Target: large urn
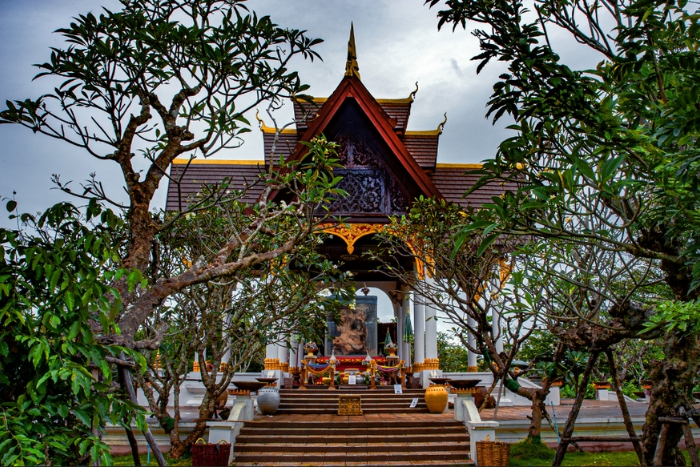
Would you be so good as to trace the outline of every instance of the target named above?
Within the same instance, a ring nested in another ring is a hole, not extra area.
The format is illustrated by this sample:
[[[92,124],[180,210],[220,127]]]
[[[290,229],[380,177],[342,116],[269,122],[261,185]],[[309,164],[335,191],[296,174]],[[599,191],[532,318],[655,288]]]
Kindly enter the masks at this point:
[[[280,403],[280,394],[277,388],[271,386],[267,386],[258,390],[257,404],[259,412],[263,415],[274,415],[279,407]]]
[[[431,413],[443,413],[448,403],[448,393],[444,385],[436,384],[426,389],[425,396],[426,405]]]

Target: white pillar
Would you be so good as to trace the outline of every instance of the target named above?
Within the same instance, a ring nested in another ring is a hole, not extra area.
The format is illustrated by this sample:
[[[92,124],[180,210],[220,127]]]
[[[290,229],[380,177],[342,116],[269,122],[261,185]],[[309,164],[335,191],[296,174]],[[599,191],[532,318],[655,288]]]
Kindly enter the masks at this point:
[[[224,328],[222,334],[222,342],[224,346],[228,347],[224,354],[222,358],[221,363],[229,363],[230,357],[231,357],[230,338],[227,331],[230,325],[231,317],[232,316],[228,315],[224,319]]]
[[[401,302],[403,316],[402,320],[404,331],[405,332],[406,317],[410,315],[410,303],[411,305],[409,290],[405,285],[401,287],[401,292],[402,304]],[[404,358],[407,367],[412,365],[411,356],[411,344],[403,341],[403,336],[401,339],[403,350]]]
[[[437,330],[436,311],[433,305],[426,301],[425,310],[426,319],[425,330],[425,358],[435,359],[438,358],[437,345]],[[432,285],[434,280],[431,278],[426,278],[426,285]]]
[[[277,358],[277,347],[275,343],[271,343],[266,345],[266,353],[265,358],[268,359]]]
[[[496,340],[495,345],[497,352],[500,353],[503,351],[503,338],[501,330],[500,314],[495,306],[492,306],[492,329],[493,335]]]
[[[288,356],[288,349],[285,341],[283,341],[277,344],[277,358],[279,359],[280,363],[284,363],[289,361]]]
[[[425,356],[425,311],[424,300],[420,293],[414,292],[414,361],[418,363],[423,363]]]
[[[400,303],[392,302],[394,307],[394,313],[397,318],[396,335],[397,355],[402,359],[404,358],[403,345],[402,346],[403,331],[403,327],[405,318],[403,315],[403,311],[400,305]]]
[[[290,352],[289,360],[290,368],[294,368],[299,367],[298,350],[299,344],[295,339],[293,335],[290,339],[290,349],[289,354]]]
[[[470,350],[468,353],[468,366],[473,368],[477,366],[477,354]],[[469,346],[476,349],[476,339],[475,335],[468,331],[467,339]],[[476,322],[472,317],[468,317],[468,323],[473,330],[476,326]]]

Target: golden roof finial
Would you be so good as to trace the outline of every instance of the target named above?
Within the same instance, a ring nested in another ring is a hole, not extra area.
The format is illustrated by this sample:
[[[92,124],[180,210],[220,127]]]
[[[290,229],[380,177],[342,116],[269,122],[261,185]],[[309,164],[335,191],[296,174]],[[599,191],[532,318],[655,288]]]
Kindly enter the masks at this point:
[[[350,35],[348,43],[348,52],[346,65],[345,76],[351,77],[355,76],[360,80],[359,67],[357,60],[356,47],[355,45],[354,28],[352,21],[351,26]]]
[[[264,122],[259,116],[259,109],[256,109],[256,114],[255,116],[258,122],[259,128],[261,129],[265,126]]]

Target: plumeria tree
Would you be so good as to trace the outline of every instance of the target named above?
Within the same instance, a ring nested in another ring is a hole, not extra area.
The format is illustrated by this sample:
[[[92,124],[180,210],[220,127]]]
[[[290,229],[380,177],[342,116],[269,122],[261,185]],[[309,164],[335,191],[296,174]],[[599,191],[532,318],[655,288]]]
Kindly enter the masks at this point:
[[[671,331],[664,335],[664,358],[650,370],[653,388],[643,435],[644,462],[668,465],[684,463],[676,446],[682,434],[680,424],[665,430],[659,445],[660,417],[693,414],[690,391],[698,365],[697,335],[672,325],[679,316],[693,317],[698,295],[698,188],[697,109],[689,103],[697,92],[698,15],[686,1],[578,1],[538,0],[533,3],[447,0],[438,14],[439,26],[472,27],[481,45],[479,71],[492,60],[504,61],[509,69],[495,82],[487,114],[496,120],[505,115],[513,117],[515,135],[501,144],[495,157],[484,164],[481,183],[516,182],[520,188],[480,210],[478,223],[493,236],[514,235],[599,247],[604,251],[628,255],[657,265],[676,303],[645,309],[630,300],[614,303],[617,316],[630,322],[658,316],[656,324]],[[579,69],[563,62],[556,50],[566,42],[551,38],[555,30],[600,59],[595,69]],[[442,1],[429,0],[430,7]],[[562,450],[554,461],[561,462]]]

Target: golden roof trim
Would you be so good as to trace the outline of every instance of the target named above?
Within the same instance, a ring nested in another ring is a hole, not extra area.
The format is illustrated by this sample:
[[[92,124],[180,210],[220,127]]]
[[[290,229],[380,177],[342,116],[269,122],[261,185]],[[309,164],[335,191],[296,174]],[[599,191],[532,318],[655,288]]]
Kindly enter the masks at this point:
[[[483,164],[481,163],[437,163],[435,168],[444,168],[467,169],[479,169],[483,168]]]
[[[188,163],[191,165],[264,165],[265,162],[262,160],[228,160],[216,159],[208,160],[196,159],[191,161],[191,163],[189,159],[177,159],[177,158],[172,161],[172,165],[187,165]]]
[[[380,98],[375,100],[380,104],[411,104],[414,100],[414,90],[408,97],[404,98]],[[316,104],[323,104],[329,99],[326,97],[312,97],[312,102]],[[296,98],[295,101],[299,103],[308,103],[308,100],[300,99]]]
[[[263,119],[259,117],[259,110],[257,109],[255,117],[258,122],[260,130],[265,134],[276,134],[278,130],[274,127],[270,127],[266,126]],[[280,134],[290,134],[297,135],[297,130],[293,128],[285,128],[279,131]]]
[[[411,131],[407,131],[403,134],[406,136],[438,136],[442,133],[441,132],[440,128],[435,130]]]

